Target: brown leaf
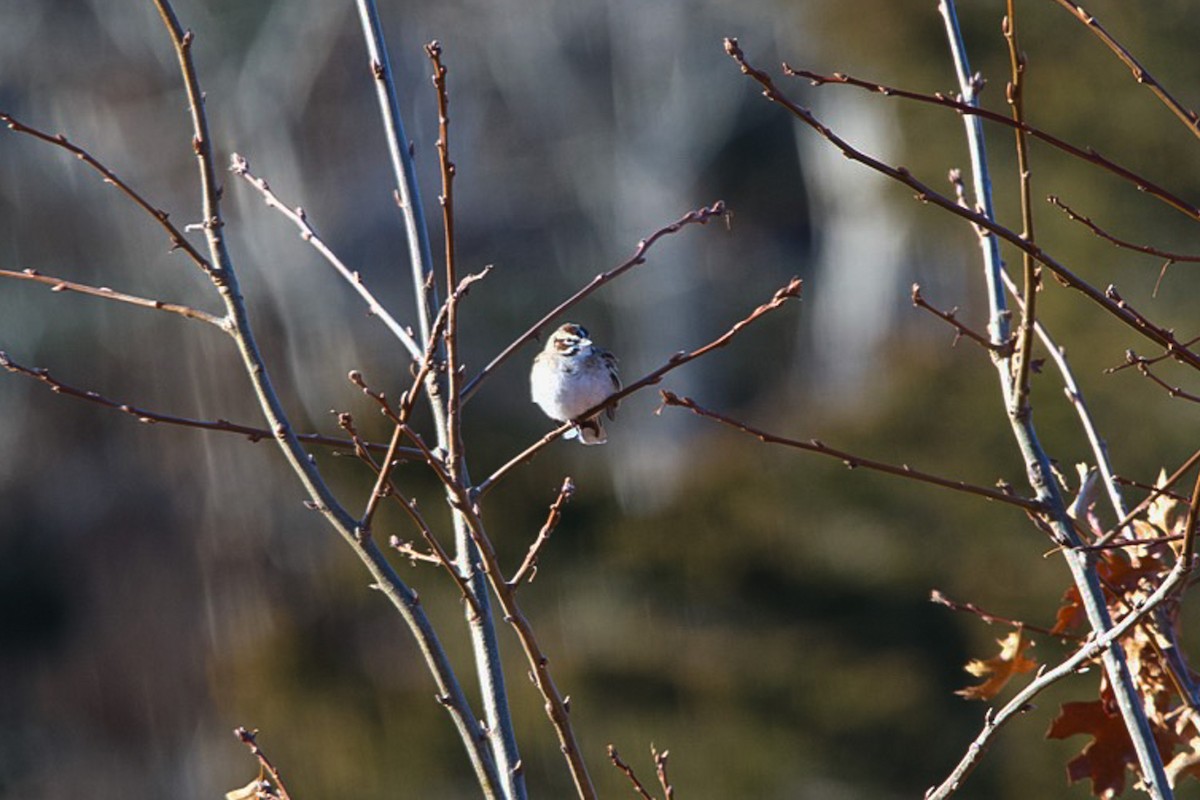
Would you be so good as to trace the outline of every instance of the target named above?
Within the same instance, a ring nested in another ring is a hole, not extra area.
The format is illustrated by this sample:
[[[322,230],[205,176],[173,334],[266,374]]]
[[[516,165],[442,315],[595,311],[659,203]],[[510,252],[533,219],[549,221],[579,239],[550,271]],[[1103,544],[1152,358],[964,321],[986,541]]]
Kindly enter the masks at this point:
[[[990,700],[998,694],[1014,676],[1030,671],[1037,666],[1037,661],[1025,657],[1025,651],[1034,643],[1024,638],[1023,629],[1017,629],[998,642],[1002,649],[998,656],[985,660],[972,660],[965,667],[966,671],[977,677],[989,676],[983,683],[958,690],[957,694],[967,699]]]
[[[1112,798],[1120,795],[1126,786],[1125,768],[1137,769],[1137,757],[1130,737],[1110,692],[1103,689],[1101,699],[1087,702],[1069,702],[1061,705],[1059,716],[1052,722],[1046,738],[1064,739],[1077,734],[1087,734],[1093,738],[1074,759],[1068,762],[1068,778],[1071,783],[1087,778],[1091,780],[1092,794],[1097,797]],[[1172,731],[1156,728],[1154,732],[1155,743],[1164,758],[1169,757],[1174,747],[1176,737]]]

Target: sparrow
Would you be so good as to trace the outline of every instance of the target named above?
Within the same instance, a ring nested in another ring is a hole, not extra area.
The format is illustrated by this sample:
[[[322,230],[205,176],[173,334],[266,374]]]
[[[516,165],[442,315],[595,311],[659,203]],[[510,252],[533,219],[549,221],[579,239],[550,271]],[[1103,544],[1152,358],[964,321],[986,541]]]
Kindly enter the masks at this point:
[[[583,325],[568,323],[559,327],[547,341],[544,348],[534,359],[530,376],[532,399],[548,417],[560,423],[571,421],[575,426],[562,436],[567,439],[576,438],[584,445],[603,445],[607,440],[599,412],[586,419],[576,419],[579,415],[599,404],[621,388],[615,356],[594,344]],[[609,418],[614,419],[615,406],[606,410]]]

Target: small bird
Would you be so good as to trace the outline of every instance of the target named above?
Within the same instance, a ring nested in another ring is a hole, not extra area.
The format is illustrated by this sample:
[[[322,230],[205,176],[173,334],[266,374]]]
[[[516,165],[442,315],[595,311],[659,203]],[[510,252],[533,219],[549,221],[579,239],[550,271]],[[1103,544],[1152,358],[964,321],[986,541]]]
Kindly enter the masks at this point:
[[[575,427],[564,434],[563,438],[577,438],[583,445],[599,445],[608,441],[598,413],[585,420],[576,419],[579,415],[594,407],[621,388],[616,359],[611,353],[597,346],[590,340],[587,330],[579,324],[567,323],[557,329],[534,360],[530,377],[532,400],[552,419],[558,422],[574,421]],[[614,406],[606,410],[610,419],[614,418]]]

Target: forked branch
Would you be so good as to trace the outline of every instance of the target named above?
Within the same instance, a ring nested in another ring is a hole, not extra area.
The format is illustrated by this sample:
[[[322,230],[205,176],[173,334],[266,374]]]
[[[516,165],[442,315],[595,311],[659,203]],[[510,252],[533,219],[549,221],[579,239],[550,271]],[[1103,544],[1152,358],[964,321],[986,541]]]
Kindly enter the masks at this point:
[[[542,330],[567,310],[604,285],[630,270],[645,263],[647,254],[656,242],[665,237],[681,231],[685,227],[692,224],[705,225],[711,218],[722,216],[726,213],[724,202],[718,201],[712,205],[692,211],[675,222],[656,231],[638,243],[632,256],[620,265],[596,276],[585,286],[552,309],[506,347],[466,384],[462,391],[464,403],[473,395],[482,381],[526,343],[539,336]]]
[[[689,352],[681,351],[670,357],[666,363],[579,415],[578,419],[586,419],[607,408],[612,407],[622,399],[648,386],[659,383],[666,374],[708,353],[725,346],[747,326],[780,307],[789,300],[800,296],[802,281],[794,277],[788,284],[778,290],[770,301],[761,305],[723,334],[702,347]],[[474,494],[480,498],[516,466],[531,459],[544,448],[576,424],[569,421],[554,429],[502,466],[475,488]]]

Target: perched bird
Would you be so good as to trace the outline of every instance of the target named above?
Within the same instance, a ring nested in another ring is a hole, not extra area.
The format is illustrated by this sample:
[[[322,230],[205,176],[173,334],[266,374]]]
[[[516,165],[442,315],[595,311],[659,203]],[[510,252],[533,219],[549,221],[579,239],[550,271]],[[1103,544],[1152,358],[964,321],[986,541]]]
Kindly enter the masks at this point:
[[[563,438],[578,438],[583,445],[602,445],[607,441],[599,413],[582,420],[576,418],[621,388],[616,359],[611,353],[597,346],[591,341],[585,328],[575,323],[567,323],[558,328],[534,360],[530,377],[532,400],[552,419],[559,422],[573,421],[575,425]],[[614,408],[610,407],[607,412],[610,419],[614,418]]]

